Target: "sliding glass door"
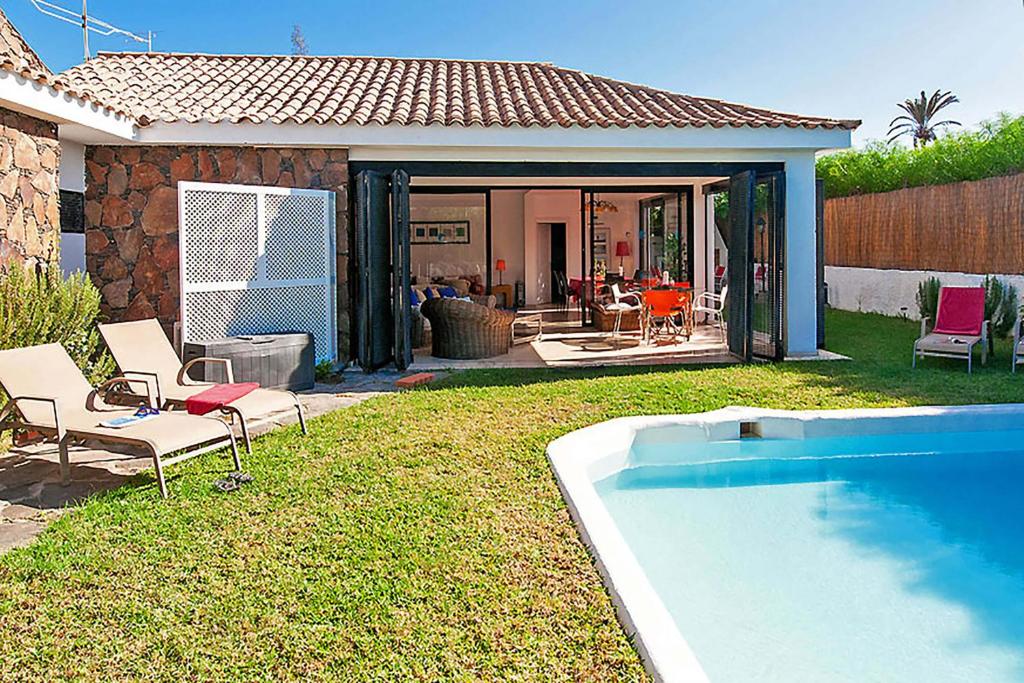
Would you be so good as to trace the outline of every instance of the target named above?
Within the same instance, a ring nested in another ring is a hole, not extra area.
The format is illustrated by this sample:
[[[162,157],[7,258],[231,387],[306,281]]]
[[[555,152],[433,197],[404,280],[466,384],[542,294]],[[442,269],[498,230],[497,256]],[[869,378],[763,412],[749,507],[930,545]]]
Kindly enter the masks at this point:
[[[640,205],[639,267],[645,277],[653,277],[662,272],[665,265],[665,201],[663,196],[650,199],[642,200]]]
[[[681,193],[669,193],[640,201],[639,269],[648,277],[658,277],[667,270],[675,282],[690,281],[690,268],[688,211],[689,203],[688,196]]]
[[[784,257],[784,177],[782,172],[757,175],[754,194],[754,216],[752,314],[752,351],[755,356],[772,360],[781,360],[784,355],[783,333],[784,291],[783,263]]]
[[[373,171],[362,171],[356,175],[354,268],[358,276],[355,280],[356,354],[360,365],[366,372],[372,372],[392,362],[402,371],[411,363],[409,292],[409,179],[403,170],[387,175]]]
[[[770,360],[781,360],[785,354],[784,323],[784,237],[785,233],[784,210],[784,172],[760,174],[749,171],[733,175],[728,182],[728,218],[726,231],[722,236],[727,248],[727,270],[725,276],[727,284],[728,343],[730,351],[744,360],[750,360],[755,357]]]
[[[751,267],[753,242],[755,175],[753,171],[745,171],[732,176],[728,183],[728,216],[727,293],[726,297],[727,325],[727,340],[729,352],[748,362],[752,357],[752,301],[753,275]]]

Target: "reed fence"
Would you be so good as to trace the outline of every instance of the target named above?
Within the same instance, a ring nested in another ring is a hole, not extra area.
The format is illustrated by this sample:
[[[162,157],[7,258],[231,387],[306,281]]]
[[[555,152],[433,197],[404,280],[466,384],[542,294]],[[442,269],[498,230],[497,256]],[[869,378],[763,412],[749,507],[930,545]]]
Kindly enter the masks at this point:
[[[883,193],[842,197],[826,200],[824,210],[824,236],[825,258],[828,265],[883,269],[947,271],[989,274],[1024,274],[1024,174],[945,185],[918,187]]]

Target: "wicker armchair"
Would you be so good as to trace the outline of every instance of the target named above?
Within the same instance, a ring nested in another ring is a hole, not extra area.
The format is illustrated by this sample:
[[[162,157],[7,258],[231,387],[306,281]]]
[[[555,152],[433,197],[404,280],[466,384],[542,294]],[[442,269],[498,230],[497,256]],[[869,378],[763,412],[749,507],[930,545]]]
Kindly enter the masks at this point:
[[[411,338],[411,343],[414,350],[431,344],[431,327],[422,314],[419,307],[412,307],[410,316]]]
[[[508,353],[511,344],[512,326],[516,316],[514,312],[494,308],[493,297],[487,300],[490,305],[455,299],[431,299],[421,304],[421,312],[431,324],[432,340],[432,354],[438,358],[461,359],[487,358]]]

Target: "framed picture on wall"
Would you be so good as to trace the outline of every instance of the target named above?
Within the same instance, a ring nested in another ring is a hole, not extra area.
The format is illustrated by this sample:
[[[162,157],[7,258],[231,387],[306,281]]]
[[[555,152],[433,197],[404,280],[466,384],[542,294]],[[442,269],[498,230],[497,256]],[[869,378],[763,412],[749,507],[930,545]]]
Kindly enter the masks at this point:
[[[470,244],[470,222],[466,220],[456,220],[454,221],[410,221],[411,239],[411,244]]]

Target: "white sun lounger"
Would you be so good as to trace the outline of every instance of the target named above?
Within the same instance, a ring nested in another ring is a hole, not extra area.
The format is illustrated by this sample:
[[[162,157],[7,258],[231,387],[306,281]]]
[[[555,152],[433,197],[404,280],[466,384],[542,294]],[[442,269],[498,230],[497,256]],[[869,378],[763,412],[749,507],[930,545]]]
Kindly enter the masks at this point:
[[[0,411],[0,431],[19,428],[32,430],[56,439],[59,447],[61,481],[65,484],[70,482],[69,444],[71,440],[90,439],[105,443],[127,444],[144,448],[151,453],[161,496],[167,498],[164,467],[227,445],[231,449],[235,470],[241,468],[234,436],[229,425],[219,419],[182,414],[163,413],[118,429],[101,424],[115,418],[132,416],[137,408],[107,405],[102,399],[103,391],[124,382],[126,378],[115,378],[94,389],[61,345],[48,344],[38,346],[0,351],[0,385],[7,394],[7,403]]]
[[[137,321],[100,325],[99,329],[122,374],[137,384],[147,382],[161,407],[171,409],[184,409],[186,400],[212,387],[212,383],[197,382],[190,379],[187,373],[192,366],[202,363],[219,364],[223,367],[225,382],[234,382],[230,360],[206,357],[193,359],[183,366],[158,321],[154,319]],[[275,416],[285,412],[295,411],[303,433],[307,433],[303,409],[296,395],[288,391],[257,389],[225,406],[222,411],[233,419],[238,419],[247,451],[251,452],[250,429],[273,420]]]

